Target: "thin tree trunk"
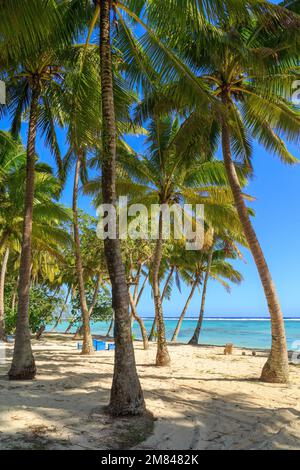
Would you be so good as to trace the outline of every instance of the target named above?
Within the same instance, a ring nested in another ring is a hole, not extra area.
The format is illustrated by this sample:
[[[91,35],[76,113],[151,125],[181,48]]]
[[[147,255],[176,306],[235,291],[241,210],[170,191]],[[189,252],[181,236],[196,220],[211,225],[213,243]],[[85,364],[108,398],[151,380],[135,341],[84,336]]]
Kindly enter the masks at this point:
[[[17,292],[15,291],[14,290],[12,297],[12,301],[11,308],[13,312],[15,311],[16,301],[17,296]]]
[[[244,200],[239,181],[231,155],[230,136],[229,128],[225,118],[222,125],[222,145],[224,162],[229,182],[232,192],[235,204],[247,241],[254,259],[262,284],[265,294],[271,319],[272,343],[270,354],[266,363],[263,368],[261,376],[261,380],[273,383],[287,383],[289,375],[288,360],[284,322],[279,300],[276,291],[269,269],[262,250],[251,222]]]
[[[174,272],[175,266],[172,266],[170,270],[164,286],[163,292],[161,297],[161,301],[162,303],[164,299],[167,291],[167,289],[171,279]],[[150,333],[148,339],[150,340],[148,341],[153,341],[153,339],[155,332],[157,324],[157,319],[155,314]]]
[[[8,374],[9,378],[14,380],[33,379],[36,374],[36,368],[31,346],[29,323],[29,295],[30,285],[31,263],[32,226],[35,178],[35,159],[36,157],[35,148],[37,129],[38,104],[40,93],[40,80],[37,75],[33,79],[30,115],[27,148],[26,182],[24,212],[23,233],[19,273],[18,296],[18,305],[15,340],[14,350],[12,363]]]
[[[209,252],[207,266],[204,279],[202,294],[201,304],[199,316],[197,324],[193,335],[188,344],[193,345],[197,345],[198,343],[201,330],[202,326],[205,307],[207,288],[211,267],[213,255],[214,247],[214,243],[212,243]]]
[[[6,232],[4,232],[1,237],[0,240],[0,251],[2,251],[2,247],[3,248],[6,241],[8,237],[8,233]]]
[[[17,300],[17,293],[18,287],[19,277],[17,277],[17,280],[13,290],[12,300],[11,307],[11,308],[14,313],[15,309]]]
[[[79,150],[77,157],[75,173],[74,179],[73,196],[73,218],[74,238],[76,266],[76,270],[78,285],[81,309],[83,324],[83,336],[82,355],[90,355],[94,353],[93,345],[90,327],[89,314],[86,299],[83,276],[83,269],[82,265],[80,241],[78,221],[78,210],[77,206],[79,178],[81,165],[81,153]]]
[[[149,278],[149,272],[145,277],[141,288],[137,297],[136,303],[136,307],[138,305],[142,295],[147,282]]]
[[[130,290],[128,290],[130,303],[132,314],[134,318],[138,323],[139,324],[142,336],[144,350],[150,349],[149,348],[149,346],[147,332],[145,326],[145,325],[142,319],[138,314],[136,309],[136,305],[133,298],[131,293]]]
[[[39,329],[37,333],[36,334],[36,340],[40,340],[44,331],[45,331],[45,325],[42,325]]]
[[[129,299],[125,271],[121,254],[120,242],[117,236],[116,240],[107,238],[104,242],[105,253],[112,289],[112,304],[115,314],[115,354],[114,371],[109,408],[110,413],[114,415],[136,415],[145,413],[145,403],[136,368],[131,331],[131,325],[129,313]],[[116,205],[116,122],[115,118],[113,84],[110,35],[110,14],[111,2],[106,0],[99,0],[100,12],[100,58],[102,101],[102,156],[103,160],[102,167],[102,187],[103,203]]]
[[[75,322],[75,320],[71,321],[70,321],[68,326],[65,331],[64,334],[68,334],[70,331]]]
[[[179,318],[171,340],[172,342],[176,342],[177,340],[178,335],[180,331],[182,323],[186,313],[191,300],[193,296],[198,283],[198,278],[196,278],[193,282],[191,290],[184,307],[181,314]]]
[[[68,289],[66,298],[65,299],[63,306],[61,309],[60,313],[57,319],[55,324],[51,330],[51,332],[54,332],[56,329],[58,325],[65,310],[65,308],[67,304],[70,294],[72,286],[71,285]]]
[[[88,311],[89,317],[91,320],[91,316],[93,312],[97,299],[99,291],[100,279],[100,273],[97,277],[97,278],[94,290],[92,301]],[[84,327],[82,323],[78,328],[76,332],[75,331],[74,339],[77,339],[82,337],[84,332]]]
[[[112,318],[106,335],[108,337],[112,336],[111,335],[111,333],[113,329],[114,319],[115,318]]]
[[[154,254],[153,265],[153,290],[154,296],[155,314],[157,321],[157,345],[156,366],[166,366],[170,364],[170,357],[168,351],[165,332],[165,328],[163,316],[162,306],[162,302],[159,284],[159,271],[161,263],[162,255],[162,247],[163,243],[162,238],[162,226],[163,222],[162,211],[160,211],[159,220],[159,231]]]
[[[7,265],[9,256],[9,248],[7,247],[4,254],[1,267],[0,280],[0,341],[4,341],[5,342],[7,341],[7,337],[5,331],[5,322],[4,301],[4,296],[5,278],[7,269]]]

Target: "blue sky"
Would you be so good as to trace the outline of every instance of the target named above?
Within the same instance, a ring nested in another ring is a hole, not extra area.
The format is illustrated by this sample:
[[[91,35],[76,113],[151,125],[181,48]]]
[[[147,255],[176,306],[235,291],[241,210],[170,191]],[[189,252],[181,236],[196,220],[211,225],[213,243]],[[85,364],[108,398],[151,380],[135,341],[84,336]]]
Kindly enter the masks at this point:
[[[253,223],[267,260],[277,288],[285,316],[300,316],[299,283],[300,252],[298,247],[300,235],[300,213],[299,209],[300,165],[291,167],[284,165],[275,157],[268,155],[264,149],[255,143],[253,165],[255,174],[246,191],[256,198],[253,206],[256,212],[256,216]],[[230,294],[226,293],[223,287],[211,280],[208,286],[206,316],[267,316],[267,308],[263,292],[256,269],[250,253],[244,249],[245,262],[240,261],[235,263],[236,268],[240,270],[244,278],[244,282],[239,286],[233,286]],[[174,282],[174,288],[171,300],[164,303],[164,312],[166,316],[178,316],[182,310],[190,288],[182,285],[182,294],[179,293]],[[148,288],[139,307],[141,316],[153,316],[153,301]],[[187,316],[197,316],[199,311],[201,294],[197,292],[190,305]],[[70,206],[72,194],[72,175],[70,175],[62,197],[62,202]],[[37,150],[41,160],[48,162],[52,161],[49,151],[43,146],[43,142],[39,137]],[[80,197],[80,204],[81,208],[93,214],[94,212],[87,197]],[[66,150],[64,134],[60,131],[59,138],[62,150]],[[0,120],[0,129],[8,130],[9,124],[7,120]],[[22,132],[22,137],[25,143],[27,125],[23,125]],[[291,148],[295,156],[300,157],[299,148]]]

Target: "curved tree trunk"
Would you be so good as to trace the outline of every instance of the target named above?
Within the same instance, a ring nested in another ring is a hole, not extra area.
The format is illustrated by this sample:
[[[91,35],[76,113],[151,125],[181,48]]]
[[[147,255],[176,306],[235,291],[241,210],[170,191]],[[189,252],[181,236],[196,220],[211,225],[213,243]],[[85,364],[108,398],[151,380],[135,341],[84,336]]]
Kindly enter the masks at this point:
[[[4,301],[4,295],[5,279],[9,254],[9,248],[6,248],[3,258],[1,267],[0,278],[0,341],[7,341],[7,337],[5,331],[5,322]]]
[[[223,156],[225,167],[239,217],[259,274],[265,294],[271,319],[272,343],[270,354],[261,374],[261,380],[273,383],[287,383],[289,375],[288,364],[288,360],[284,322],[279,300],[276,291],[269,269],[262,250],[253,227],[245,204],[238,177],[231,157],[230,134],[229,128],[227,123],[224,119],[222,126],[222,142]]]
[[[37,76],[33,79],[31,103],[27,148],[26,179],[23,232],[19,273],[18,296],[18,305],[16,330],[14,350],[12,363],[8,374],[9,378],[14,380],[33,379],[36,373],[36,368],[31,346],[29,323],[29,298],[31,267],[32,220],[33,216],[34,187],[35,183],[35,159],[36,157],[35,148],[37,129],[38,104],[40,93],[40,84],[39,77]]]
[[[57,319],[55,324],[51,330],[51,332],[55,332],[56,329],[58,325],[65,310],[65,308],[67,304],[70,294],[72,286],[71,285],[68,289],[66,298],[65,299],[63,306],[61,309],[61,311]]]
[[[136,302],[136,306],[137,306],[140,300],[142,295],[147,282],[149,278],[149,272],[145,277],[141,288],[138,294]]]
[[[161,302],[163,302],[165,296],[167,291],[167,289],[171,279],[174,272],[175,266],[172,266],[169,273],[164,286],[163,292],[161,298]],[[157,324],[157,319],[155,315],[150,332],[148,339],[150,340],[148,341],[153,341],[153,339],[155,332]]]
[[[142,337],[143,341],[143,345],[144,349],[145,350],[149,349],[149,346],[147,332],[145,326],[145,325],[142,319],[138,314],[136,309],[136,305],[133,298],[131,293],[130,290],[128,290],[130,303],[132,314],[134,318],[138,323],[140,327]]]
[[[83,271],[81,255],[80,241],[78,221],[78,210],[77,206],[78,190],[79,179],[81,164],[81,153],[79,152],[77,156],[76,166],[74,179],[73,196],[73,218],[74,238],[75,252],[76,266],[76,270],[78,285],[81,309],[83,324],[83,338],[82,355],[90,355],[94,353],[94,349],[92,339],[90,327],[89,314],[86,299],[83,276]]]
[[[184,307],[178,321],[172,337],[172,342],[176,342],[177,340],[178,335],[180,331],[182,323],[186,313],[191,300],[193,296],[198,283],[198,276],[193,282],[191,290]]]
[[[70,321],[68,326],[65,331],[64,334],[69,334],[70,331],[75,322],[75,320],[71,321]]]
[[[91,318],[97,299],[99,290],[100,280],[100,273],[97,277],[97,278],[94,290],[92,301],[91,305],[89,306],[88,315],[89,313],[89,318]],[[82,323],[78,328],[74,335],[74,339],[77,339],[82,337],[84,333],[84,326]]]
[[[113,330],[114,320],[114,318],[112,318],[110,323],[109,326],[106,336],[109,337],[110,337]]]
[[[112,289],[112,305],[115,315],[115,354],[114,371],[109,408],[110,413],[114,415],[136,415],[145,413],[145,403],[136,368],[131,331],[131,325],[129,313],[129,302],[127,285],[119,238],[114,239],[105,239],[104,244],[105,253]],[[102,101],[102,187],[103,203],[116,205],[116,122],[115,118],[113,84],[110,33],[110,14],[111,2],[104,0],[98,0],[100,8],[100,58]]]
[[[36,340],[40,340],[44,331],[45,331],[45,327],[46,329],[45,325],[42,325],[39,329],[37,333],[36,334]]]
[[[199,316],[197,324],[193,335],[191,339],[188,344],[193,345],[197,345],[198,343],[201,330],[202,326],[204,313],[205,309],[206,295],[208,282],[210,274],[210,272],[212,261],[214,248],[214,244],[213,242],[209,252],[207,266],[204,279],[202,294],[201,304]]]
[[[157,345],[156,366],[166,366],[170,364],[170,357],[168,351],[165,332],[165,328],[163,316],[162,305],[162,301],[160,292],[159,281],[159,271],[161,263],[162,255],[162,247],[163,243],[162,238],[162,226],[163,222],[162,211],[160,211],[159,220],[158,238],[156,244],[153,260],[153,288],[154,298],[155,312],[155,316],[157,320]]]

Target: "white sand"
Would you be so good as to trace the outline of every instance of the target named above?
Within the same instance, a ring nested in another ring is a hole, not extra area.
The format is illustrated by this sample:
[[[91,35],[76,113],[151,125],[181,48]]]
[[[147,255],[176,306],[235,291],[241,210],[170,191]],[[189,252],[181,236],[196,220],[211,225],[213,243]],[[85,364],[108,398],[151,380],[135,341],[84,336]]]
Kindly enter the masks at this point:
[[[194,347],[183,345],[170,345],[172,365],[166,368],[154,367],[155,347],[153,343],[148,351],[142,351],[140,343],[136,342],[136,359],[148,408],[156,417],[153,434],[136,448],[147,449],[300,449],[300,381],[299,366],[291,366],[291,382],[288,386],[264,384],[257,380],[265,360],[262,353],[254,358],[249,350],[244,357],[237,348],[232,356],[223,356],[223,348],[213,347]],[[114,420],[104,414],[101,407],[108,403],[113,367],[113,351],[101,351],[90,357],[81,356],[76,349],[76,342],[69,340],[61,341],[61,336],[53,335],[39,342],[33,342],[38,370],[37,379],[31,382],[10,382],[3,376],[8,371],[12,346],[8,347],[8,356],[5,362],[0,363],[0,449],[15,448],[37,448],[102,449],[118,447],[123,438],[127,444],[131,423],[126,420]]]

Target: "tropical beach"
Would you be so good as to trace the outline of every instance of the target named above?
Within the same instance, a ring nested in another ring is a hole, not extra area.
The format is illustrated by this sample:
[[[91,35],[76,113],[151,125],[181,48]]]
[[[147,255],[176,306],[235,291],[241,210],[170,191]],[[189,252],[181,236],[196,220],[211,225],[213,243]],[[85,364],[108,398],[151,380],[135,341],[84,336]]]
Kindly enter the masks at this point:
[[[183,451],[197,465],[197,450],[299,450],[300,430],[300,356],[299,259],[300,97],[299,63],[300,37],[300,0],[212,0],[8,0],[0,4],[0,450],[47,450],[51,451],[96,450],[104,459],[101,464],[111,463],[111,457],[129,451],[144,458],[160,455],[166,465],[172,451]]]
[[[252,351],[235,348],[232,356],[224,356],[222,347],[171,345],[172,365],[162,370],[155,367],[155,347],[153,343],[148,351],[144,351],[140,342],[135,344],[137,367],[149,409],[155,414],[155,422],[132,422],[124,417],[120,420],[112,419],[102,411],[108,400],[113,363],[113,352],[101,351],[88,360],[77,352],[74,341],[55,335],[47,335],[42,341],[33,345],[40,372],[35,381],[18,383],[1,381],[1,392],[0,405],[1,415],[0,426],[1,430],[0,449],[86,450],[125,449],[131,448],[145,450],[207,449],[214,450],[244,449],[253,450],[298,449],[300,433],[299,408],[300,389],[299,367],[291,365],[291,379],[289,385],[272,385],[258,381],[259,372],[266,358],[266,352],[257,352],[257,356],[252,356]]]

